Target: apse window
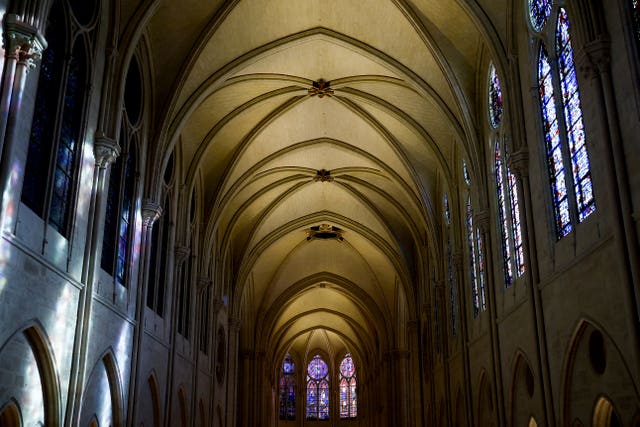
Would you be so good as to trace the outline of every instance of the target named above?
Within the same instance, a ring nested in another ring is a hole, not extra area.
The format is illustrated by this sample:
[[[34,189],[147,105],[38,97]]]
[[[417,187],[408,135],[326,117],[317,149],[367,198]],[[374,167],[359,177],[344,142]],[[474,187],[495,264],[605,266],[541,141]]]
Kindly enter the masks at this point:
[[[320,355],[315,355],[313,359],[309,362],[307,369],[307,399],[306,418],[309,420],[329,420],[329,400],[330,396],[329,389],[329,371],[328,366]]]
[[[280,403],[280,420],[295,420],[296,416],[296,379],[295,364],[290,354],[286,354],[283,361],[281,368],[279,383]]]
[[[354,419],[357,415],[357,390],[356,371],[353,360],[349,352],[347,353],[340,364],[340,380],[339,387],[340,409],[340,419]]]

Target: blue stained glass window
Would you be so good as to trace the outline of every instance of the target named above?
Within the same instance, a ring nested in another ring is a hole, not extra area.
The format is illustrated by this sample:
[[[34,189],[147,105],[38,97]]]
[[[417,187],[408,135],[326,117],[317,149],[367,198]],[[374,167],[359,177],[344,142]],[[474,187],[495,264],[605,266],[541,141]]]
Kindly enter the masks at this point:
[[[569,21],[568,16],[564,8],[559,8],[556,35],[556,48],[560,78],[566,130],[572,167],[575,194],[579,220],[582,221],[595,211],[595,200],[593,195],[589,157],[587,151],[578,83],[569,28]]]
[[[471,180],[468,169],[467,164],[465,160],[463,160],[462,165],[463,173],[463,177],[466,184],[469,185],[471,184]]]
[[[356,418],[357,415],[356,372],[353,360],[350,354],[346,354],[340,365],[340,377],[339,394],[340,400],[339,404],[340,410],[340,418],[345,419],[351,419]]]
[[[489,116],[491,124],[495,129],[501,124],[503,113],[503,103],[501,85],[495,66],[491,64],[489,75],[489,88],[488,92],[489,96]]]
[[[486,311],[485,276],[484,251],[483,241],[478,229],[476,229],[477,252],[478,258],[478,273],[477,273],[479,288],[479,292],[480,306],[482,311]]]
[[[470,273],[472,290],[473,312],[474,317],[478,317],[480,310],[480,304],[478,280],[476,272],[476,251],[473,221],[473,211],[470,196],[467,201],[467,237],[469,253],[470,267]]]
[[[555,221],[556,234],[559,239],[568,234],[572,229],[570,218],[565,173],[562,156],[561,138],[560,137],[551,70],[548,54],[545,47],[541,44],[538,60],[538,85],[546,151],[549,175],[552,192],[552,198]]]
[[[280,420],[295,420],[296,416],[296,390],[295,365],[290,354],[287,354],[284,359],[281,372],[279,386],[280,384]]]
[[[507,216],[508,203],[507,192],[504,176],[504,164],[502,158],[502,153],[500,143],[498,140],[495,145],[495,171],[497,191],[497,196],[498,216],[500,227],[503,267],[505,286],[508,287],[513,284],[513,273],[510,244],[510,239],[509,226]]]
[[[518,277],[522,276],[526,270],[524,258],[524,253],[519,204],[517,188],[517,183],[515,175],[511,173],[510,169],[507,167],[507,173],[509,184],[509,193],[510,197],[512,234],[514,247],[516,266],[516,270]]]
[[[533,27],[536,31],[541,31],[545,26],[551,12],[552,6],[552,0],[528,0],[529,6],[529,18],[531,23]]]
[[[63,8],[53,6],[47,24],[46,39],[49,45],[43,52],[40,66],[38,86],[36,97],[22,192],[21,201],[41,217],[44,215],[45,198],[49,176],[50,153],[54,150],[54,132],[56,121],[56,112],[58,108],[58,101],[63,80],[62,69],[63,71],[66,35],[64,29],[64,24]]]
[[[307,402],[306,415],[307,419],[316,420],[325,420],[329,419],[329,396],[328,366],[320,356],[316,354],[309,364],[307,370]]]
[[[117,260],[117,273],[116,278],[120,284],[126,285],[128,269],[127,264],[130,257],[131,249],[130,243],[131,227],[133,216],[133,192],[135,184],[135,152],[131,151],[127,156],[127,160],[125,165],[124,182],[122,197],[120,220],[120,228],[118,236],[119,246]]]
[[[451,216],[449,202],[448,196],[445,192],[443,199],[444,216],[446,225],[449,225],[451,221]]]

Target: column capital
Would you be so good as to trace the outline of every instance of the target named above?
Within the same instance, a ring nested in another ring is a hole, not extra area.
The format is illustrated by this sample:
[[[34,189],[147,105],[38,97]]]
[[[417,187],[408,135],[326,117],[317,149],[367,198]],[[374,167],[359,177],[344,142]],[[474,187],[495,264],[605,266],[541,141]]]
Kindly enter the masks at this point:
[[[596,39],[591,41],[583,46],[576,54],[576,63],[580,72],[584,74],[587,78],[594,78],[608,68],[610,63],[611,57],[610,40],[606,37],[599,37]]]
[[[116,141],[100,132],[101,133],[96,133],[94,141],[94,152],[95,164],[100,168],[105,169],[115,162],[120,153],[120,148]]]
[[[220,298],[214,298],[212,302],[212,305],[214,314],[218,314],[220,312],[224,305],[224,301]]]
[[[490,221],[490,217],[489,213],[486,209],[476,213],[475,218],[476,224],[481,233],[485,234],[489,233]]]
[[[175,245],[174,251],[175,259],[176,264],[181,264],[186,260],[190,253],[191,252],[189,247],[188,246],[180,245]]]
[[[151,227],[155,222],[162,214],[162,207],[157,203],[149,199],[145,199],[142,203],[142,215],[143,225],[147,227]]]
[[[212,283],[213,283],[211,279],[205,276],[199,276],[197,280],[198,291],[203,291],[210,287],[211,287]]]
[[[236,333],[239,332],[241,325],[241,319],[238,317],[229,317],[228,321],[229,327],[231,331]]]
[[[19,61],[27,64],[27,69],[31,69],[35,68],[35,61],[39,60],[43,51],[47,46],[46,40],[36,27],[30,25],[20,20],[17,14],[5,14],[4,19],[3,44],[6,57],[13,57]]]
[[[455,269],[462,269],[464,261],[464,255],[461,251],[457,251],[452,254],[452,261]]]
[[[508,155],[507,162],[508,167],[512,171],[517,175],[521,177],[527,177],[529,173],[529,153],[526,147],[523,147],[518,150]]]

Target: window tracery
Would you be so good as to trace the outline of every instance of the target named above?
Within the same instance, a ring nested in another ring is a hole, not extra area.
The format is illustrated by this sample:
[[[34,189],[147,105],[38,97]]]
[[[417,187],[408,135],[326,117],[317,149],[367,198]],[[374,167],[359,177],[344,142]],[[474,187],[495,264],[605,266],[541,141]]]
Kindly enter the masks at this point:
[[[320,355],[315,355],[313,359],[309,362],[307,369],[307,400],[306,417],[310,420],[329,420],[329,400],[330,396],[329,387],[329,371],[328,366]]]
[[[350,353],[347,353],[344,357],[340,365],[339,389],[340,409],[340,419],[353,419],[357,417],[357,389],[356,371],[354,363]]]
[[[280,404],[280,420],[295,420],[296,416],[296,379],[295,364],[290,354],[286,354],[282,363],[279,382]]]

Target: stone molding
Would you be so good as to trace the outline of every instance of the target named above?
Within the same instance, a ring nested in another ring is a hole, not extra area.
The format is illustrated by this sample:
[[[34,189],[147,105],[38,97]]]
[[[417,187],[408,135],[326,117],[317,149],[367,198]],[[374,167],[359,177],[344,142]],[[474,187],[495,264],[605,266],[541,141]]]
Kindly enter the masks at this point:
[[[514,153],[510,153],[507,159],[507,164],[510,170],[514,172],[518,176],[523,177],[527,177],[529,174],[529,153],[525,146]]]
[[[175,261],[177,265],[179,265],[183,263],[187,258],[191,252],[190,248],[188,246],[180,245],[175,245],[174,251]]]
[[[198,291],[203,291],[212,286],[213,281],[209,278],[205,276],[201,276],[197,278],[197,283]]]
[[[586,77],[592,79],[596,77],[608,68],[610,64],[611,58],[610,40],[605,37],[600,37],[586,44],[577,52],[575,60],[579,71]]]

